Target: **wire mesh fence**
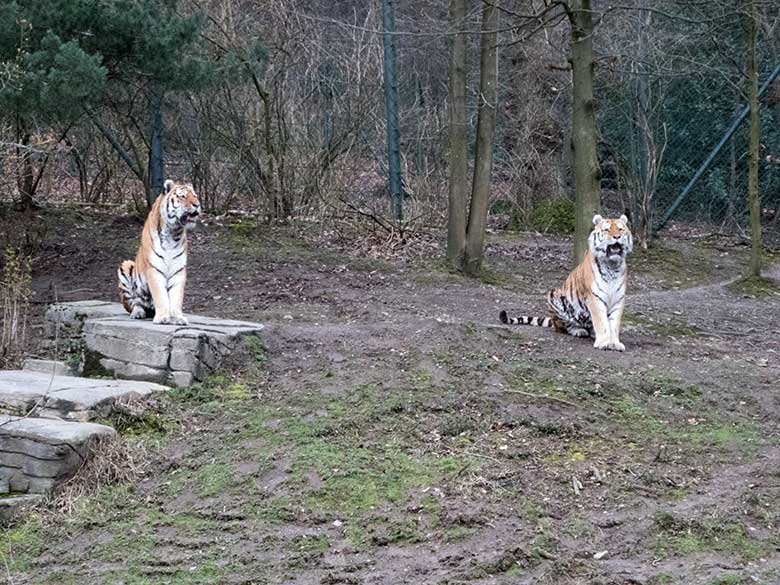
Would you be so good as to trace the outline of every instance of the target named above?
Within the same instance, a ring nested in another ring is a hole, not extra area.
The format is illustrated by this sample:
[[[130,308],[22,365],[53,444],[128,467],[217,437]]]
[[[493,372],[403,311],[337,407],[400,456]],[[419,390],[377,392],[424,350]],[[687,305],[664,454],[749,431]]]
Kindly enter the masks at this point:
[[[374,2],[332,14],[292,3],[273,4],[260,25],[272,50],[260,85],[232,83],[203,95],[167,95],[164,114],[167,175],[192,180],[209,210],[216,212],[240,206],[270,217],[358,214],[391,217],[387,178],[386,127],[383,91],[381,21]],[[644,221],[648,234],[667,220],[738,234],[747,231],[747,126],[745,122],[712,154],[745,104],[740,73],[724,52],[701,46],[702,39],[681,20],[671,29],[647,26],[635,10],[609,14],[615,21],[603,21],[597,34],[596,100],[604,208],[606,212],[630,211],[635,228]],[[563,24],[519,42],[508,31],[500,41],[499,92],[492,191],[492,225],[545,228],[532,222],[535,209],[551,200],[570,201],[573,191],[569,150],[571,135],[571,76],[564,64],[569,50],[569,29]],[[398,74],[404,217],[407,222],[443,226],[446,218],[448,170],[448,27],[445,3],[399,3]],[[47,160],[37,197],[43,200],[144,205],[143,187],[86,120],[69,132],[69,145],[35,152],[35,169]],[[759,180],[766,228],[780,230],[780,83],[776,79],[761,97],[762,145]],[[469,34],[469,130],[472,140],[476,128],[479,34]],[[17,198],[18,158],[13,148],[0,149],[0,197]],[[778,60],[770,49],[762,53],[761,81],[768,79]],[[142,105],[132,114],[143,131],[146,115]],[[467,28],[479,30],[479,10],[473,11]],[[673,204],[698,172],[700,176],[672,210]],[[104,122],[120,129],[128,121],[115,117]],[[123,137],[127,144],[143,144],[143,135]],[[692,61],[679,60],[684,52]]]
[[[749,235],[748,180],[749,110],[746,103],[745,84],[738,71],[728,71],[714,66],[661,70],[620,64],[600,72],[599,126],[601,134],[601,155],[604,187],[616,190],[637,225],[646,220],[648,233],[682,224],[742,236]],[[780,202],[780,167],[776,158],[780,148],[780,66],[775,56],[769,52],[763,56],[759,79],[763,83],[759,100],[761,135],[758,188],[762,199],[763,224],[775,241],[780,224],[775,220]]]

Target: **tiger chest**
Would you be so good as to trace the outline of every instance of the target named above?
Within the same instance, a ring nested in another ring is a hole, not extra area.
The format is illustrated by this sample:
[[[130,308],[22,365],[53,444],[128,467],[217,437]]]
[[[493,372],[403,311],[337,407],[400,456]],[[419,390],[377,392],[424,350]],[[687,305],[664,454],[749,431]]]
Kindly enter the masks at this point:
[[[183,273],[186,266],[187,258],[186,248],[184,244],[183,237],[177,240],[168,234],[163,234],[154,238],[150,262],[154,269],[169,280]]]
[[[603,307],[607,314],[611,314],[616,309],[620,307],[624,299],[625,293],[625,279],[623,273],[617,273],[595,278],[592,287],[592,291],[597,303]]]

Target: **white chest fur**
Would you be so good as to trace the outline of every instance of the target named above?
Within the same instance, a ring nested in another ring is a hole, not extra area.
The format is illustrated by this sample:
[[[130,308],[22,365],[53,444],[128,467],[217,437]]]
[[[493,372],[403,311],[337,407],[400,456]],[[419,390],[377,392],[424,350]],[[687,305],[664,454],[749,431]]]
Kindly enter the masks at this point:
[[[167,279],[169,287],[174,283],[170,280],[177,279],[178,275],[183,275],[187,260],[187,256],[185,242],[186,237],[183,231],[179,232],[178,238],[167,229],[163,229],[153,234],[153,239],[152,254],[150,260],[153,267]]]
[[[625,261],[616,266],[612,266],[608,263],[595,260],[593,269],[594,277],[592,287],[592,292],[596,297],[604,306],[608,314],[621,305],[624,300],[626,289],[626,280],[625,276],[626,268]]]

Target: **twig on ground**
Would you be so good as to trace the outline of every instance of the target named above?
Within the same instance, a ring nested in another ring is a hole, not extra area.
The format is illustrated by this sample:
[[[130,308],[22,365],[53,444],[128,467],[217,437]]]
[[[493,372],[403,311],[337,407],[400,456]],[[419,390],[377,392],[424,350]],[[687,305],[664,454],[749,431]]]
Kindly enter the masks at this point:
[[[467,455],[485,459],[493,462],[497,464],[503,463],[499,460],[490,456],[478,453],[467,451],[464,453]]]
[[[514,393],[538,399],[545,399],[554,401],[562,403],[574,407],[578,406],[573,402],[546,394],[538,394],[522,391],[520,390],[504,389],[501,391],[508,393]]]

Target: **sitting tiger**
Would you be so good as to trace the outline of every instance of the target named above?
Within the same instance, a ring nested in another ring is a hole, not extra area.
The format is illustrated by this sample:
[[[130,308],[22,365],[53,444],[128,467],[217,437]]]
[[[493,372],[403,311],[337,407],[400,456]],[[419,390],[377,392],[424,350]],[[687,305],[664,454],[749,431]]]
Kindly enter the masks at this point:
[[[200,212],[200,202],[191,184],[165,180],[164,191],[155,201],[143,227],[140,246],[135,261],[127,260],[121,263],[118,272],[120,301],[133,319],[153,318],[153,323],[186,325],[187,321],[182,312],[183,296],[186,277],[187,247],[187,230],[197,223]]]
[[[562,287],[550,291],[546,297],[550,317],[508,317],[505,310],[500,313],[501,322],[507,324],[525,324],[553,328],[576,337],[595,337],[594,348],[624,351],[625,347],[618,338],[625,297],[627,276],[626,255],[632,250],[633,242],[625,214],[618,219],[606,219],[596,214],[593,219],[594,228],[588,239],[589,248],[582,261],[569,275]]]

